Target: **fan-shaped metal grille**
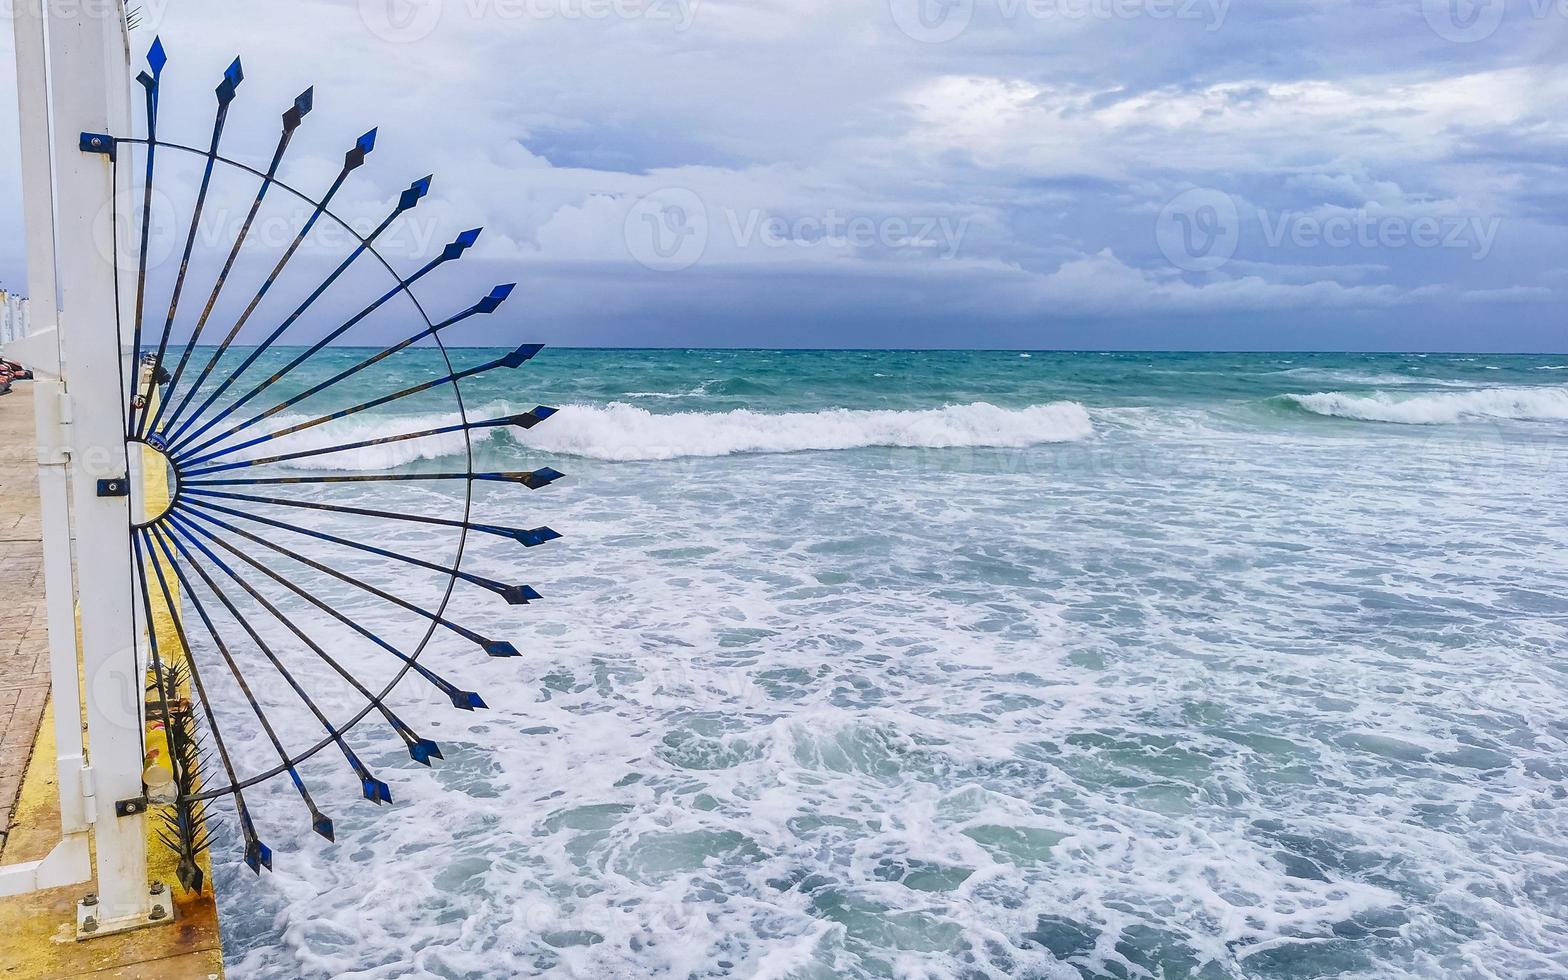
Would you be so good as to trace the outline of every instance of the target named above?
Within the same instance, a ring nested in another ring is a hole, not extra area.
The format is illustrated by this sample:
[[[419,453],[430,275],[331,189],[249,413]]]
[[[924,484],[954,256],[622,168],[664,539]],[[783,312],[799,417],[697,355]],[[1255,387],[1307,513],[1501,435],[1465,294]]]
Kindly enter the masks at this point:
[[[202,887],[196,856],[209,840],[203,819],[206,801],[231,797],[251,869],[271,868],[271,849],[259,839],[244,791],[286,772],[308,810],[313,830],[331,840],[334,822],[317,808],[300,765],[329,747],[342,754],[368,801],[390,802],[391,792],[348,743],[350,729],[374,714],[402,740],[412,760],[428,765],[442,753],[387,704],[390,693],[412,672],[463,711],[486,707],[482,699],[419,661],[437,635],[455,635],[496,658],[519,655],[512,643],[482,635],[447,616],[455,591],[473,585],[520,605],[540,597],[530,586],[505,583],[461,568],[471,531],[532,547],[559,536],[548,527],[520,528],[474,520],[474,485],[540,488],[560,477],[555,470],[477,471],[474,432],[509,427],[531,428],[555,412],[550,407],[472,418],[461,385],[487,372],[522,365],[541,349],[526,344],[461,367],[441,335],[496,311],[514,287],[504,284],[458,312],[433,320],[411,288],[471,248],[480,230],[465,231],[407,277],[398,273],[376,243],[427,196],[431,177],[412,182],[381,221],[363,233],[329,206],[375,147],[375,130],[357,139],[319,199],[278,178],[279,166],[314,101],[309,89],[287,109],[270,163],[261,171],[219,153],[225,125],[243,75],[237,58],[217,88],[216,116],[206,150],[158,139],[158,113],[165,49],[155,40],[138,80],[145,92],[146,138],[83,134],[83,150],[107,153],[139,178],[127,219],[134,245],[115,262],[135,265],[135,298],[124,311],[149,389],[127,379],[126,450],[168,477],[168,495],[148,504],[130,525],[140,616],[149,627],[149,714],[165,734],[177,800],[166,814],[166,842],[180,854],[180,879],[190,889]],[[211,233],[215,175],[248,181],[237,227]],[[288,235],[260,260],[251,254],[268,206],[281,198],[300,209]],[[158,260],[155,202],[164,204],[180,255],[177,266]],[[319,263],[309,244],[332,226],[349,247],[336,262]],[[447,534],[446,549],[395,547],[408,528]],[[292,724],[308,714],[316,733],[303,739],[271,717],[283,698]],[[276,307],[282,281],[304,270],[304,300]],[[343,352],[371,326],[395,339],[346,358]],[[434,417],[387,414],[403,404],[444,398]],[[420,464],[418,447],[455,438],[458,450]],[[414,448],[402,465],[364,465],[376,452]],[[243,726],[217,708],[230,696],[249,703]],[[366,680],[367,649],[387,665],[388,676]],[[223,257],[206,289],[197,286],[207,254]],[[435,498],[387,500],[400,489],[434,487]],[[345,296],[380,277],[367,302]],[[171,180],[182,190],[180,206],[164,191]],[[395,431],[361,432],[367,419]],[[270,762],[246,765],[258,751]]]

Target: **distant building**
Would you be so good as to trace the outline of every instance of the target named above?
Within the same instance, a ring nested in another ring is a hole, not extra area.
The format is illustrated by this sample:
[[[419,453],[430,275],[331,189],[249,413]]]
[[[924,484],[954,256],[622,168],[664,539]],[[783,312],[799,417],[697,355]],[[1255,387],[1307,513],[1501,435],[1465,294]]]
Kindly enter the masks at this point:
[[[27,335],[29,331],[29,305],[27,299],[23,296],[0,289],[0,345]]]

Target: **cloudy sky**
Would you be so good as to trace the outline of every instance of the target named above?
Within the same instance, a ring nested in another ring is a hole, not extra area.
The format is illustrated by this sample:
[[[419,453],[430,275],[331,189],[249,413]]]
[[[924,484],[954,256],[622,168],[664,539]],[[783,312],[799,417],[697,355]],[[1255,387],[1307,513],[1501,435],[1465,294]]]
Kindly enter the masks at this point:
[[[411,178],[434,172],[433,192],[406,221],[392,259],[405,268],[467,226],[486,227],[478,247],[426,288],[436,304],[466,302],[495,282],[517,280],[520,290],[491,328],[504,337],[583,345],[1118,347],[1268,349],[1568,350],[1568,0],[323,0],[146,0],[132,44],[141,53],[158,33],[172,56],[164,77],[164,136],[202,144],[211,123],[213,86],[236,54],[246,71],[223,147],[231,156],[264,166],[276,138],[278,114],[311,83],[317,101],[282,172],[301,187],[325,188],[355,134],[380,126],[373,159],[342,193],[347,213],[369,216],[391,204]],[[15,137],[0,141],[0,283],[23,279]],[[15,133],[15,107],[6,67],[0,132]]]

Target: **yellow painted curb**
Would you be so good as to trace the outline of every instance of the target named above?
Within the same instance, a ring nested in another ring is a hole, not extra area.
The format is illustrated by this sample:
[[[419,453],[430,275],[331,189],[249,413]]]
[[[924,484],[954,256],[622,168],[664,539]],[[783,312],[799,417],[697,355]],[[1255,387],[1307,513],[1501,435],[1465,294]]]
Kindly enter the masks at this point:
[[[221,980],[223,973],[221,943],[208,854],[200,858],[207,885],[203,895],[186,895],[177,886],[174,855],[155,835],[160,819],[155,809],[147,818],[149,875],[174,888],[176,923],[98,937],[82,942],[75,941],[76,901],[92,887],[91,882],[0,900],[0,978],[11,980]],[[55,764],[54,705],[52,699],[45,709],[0,861],[7,864],[38,860],[48,854],[60,837],[58,777]],[[152,623],[161,653],[181,650],[171,614],[155,609]],[[144,474],[144,498],[156,514],[168,501],[167,473]],[[150,750],[157,746],[167,758],[167,743],[160,724],[148,724],[146,744]]]

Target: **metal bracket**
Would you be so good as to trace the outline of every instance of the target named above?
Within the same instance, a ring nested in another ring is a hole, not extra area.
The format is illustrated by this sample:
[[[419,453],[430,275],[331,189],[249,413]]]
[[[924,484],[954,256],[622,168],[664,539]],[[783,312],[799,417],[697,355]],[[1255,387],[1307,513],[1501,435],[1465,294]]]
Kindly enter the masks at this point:
[[[84,132],[80,134],[79,148],[82,152],[104,154],[112,161],[116,159],[115,147],[116,143],[114,137],[104,134]]]
[[[96,486],[96,494],[100,497],[124,497],[129,495],[129,486],[128,475],[122,477],[98,480]]]
[[[121,818],[143,814],[148,810],[148,800],[145,796],[115,801],[115,810],[116,816]]]

